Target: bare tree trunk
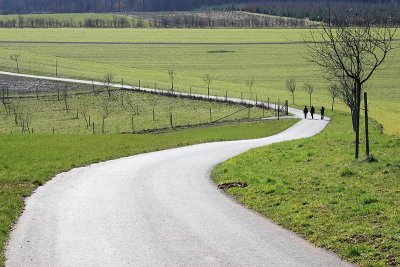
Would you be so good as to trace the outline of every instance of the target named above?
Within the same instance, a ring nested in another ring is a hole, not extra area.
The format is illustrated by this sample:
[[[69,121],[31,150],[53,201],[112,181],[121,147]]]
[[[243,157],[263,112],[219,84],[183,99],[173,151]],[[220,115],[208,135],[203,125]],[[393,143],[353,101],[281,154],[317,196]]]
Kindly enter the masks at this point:
[[[360,116],[361,96],[361,83],[360,81],[356,81],[356,108],[354,112],[355,114],[355,129],[356,133],[355,148],[355,158],[358,159],[359,157],[359,147],[360,139],[359,135],[360,125]]]

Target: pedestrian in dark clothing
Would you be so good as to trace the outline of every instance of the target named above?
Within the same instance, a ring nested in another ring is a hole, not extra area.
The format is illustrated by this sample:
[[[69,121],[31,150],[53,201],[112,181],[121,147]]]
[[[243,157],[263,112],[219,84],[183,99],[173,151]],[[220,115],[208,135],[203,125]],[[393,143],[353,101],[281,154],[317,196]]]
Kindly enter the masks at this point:
[[[324,106],[321,106],[321,113],[320,111],[321,115],[321,120],[324,120],[324,116],[325,110]]]
[[[310,113],[313,120],[314,118],[315,109],[314,106],[311,106]]]
[[[307,106],[305,106],[303,110],[305,120],[307,118],[308,110]]]

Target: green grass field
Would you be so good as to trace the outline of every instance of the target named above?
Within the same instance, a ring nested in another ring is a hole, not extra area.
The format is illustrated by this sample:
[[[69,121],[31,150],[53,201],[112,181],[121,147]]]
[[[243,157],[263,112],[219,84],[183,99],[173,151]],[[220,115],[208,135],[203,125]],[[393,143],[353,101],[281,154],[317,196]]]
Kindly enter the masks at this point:
[[[229,160],[215,168],[212,175],[216,183],[246,182],[249,187],[228,189],[228,194],[232,195],[240,202],[262,214],[283,226],[296,232],[318,246],[327,248],[344,258],[361,266],[399,266],[400,259],[400,138],[382,134],[379,124],[373,122],[371,129],[371,148],[377,162],[353,161],[353,137],[350,116],[340,112],[332,115],[332,122],[321,134],[309,139],[277,144],[253,150]]]
[[[183,130],[160,134],[124,135],[111,134],[107,135],[43,135],[38,134],[30,135],[0,135],[0,262],[0,266],[4,265],[4,251],[7,238],[13,224],[24,208],[24,197],[29,196],[37,186],[41,185],[60,172],[67,171],[73,168],[87,165],[91,163],[142,153],[199,143],[215,141],[244,139],[265,137],[280,132],[294,124],[297,120],[281,120],[279,121],[269,121],[222,125],[213,127],[190,129]]]
[[[314,102],[316,106],[324,105],[329,108],[331,102],[327,93],[327,85],[318,68],[304,59],[305,47],[301,42],[309,34],[309,30],[293,29],[0,29],[0,70],[16,71],[15,62],[9,59],[9,54],[21,54],[20,63],[21,72],[54,76],[57,58],[59,75],[65,77],[75,77],[100,80],[104,74],[111,71],[116,75],[117,79],[136,84],[140,79],[143,86],[169,89],[168,68],[174,68],[176,73],[175,86],[179,90],[188,92],[191,85],[193,92],[206,93],[206,86],[202,80],[203,74],[210,73],[214,78],[211,87],[212,94],[223,95],[227,89],[229,96],[240,97],[242,91],[244,98],[250,98],[249,90],[245,85],[246,80],[254,77],[256,84],[253,89],[259,99],[275,101],[291,98],[285,87],[285,80],[292,75],[298,80],[298,88],[296,94],[296,105],[308,104],[308,98],[302,87],[304,82],[310,82],[315,85]],[[384,125],[385,132],[395,135],[400,133],[400,118],[397,114],[400,110],[400,74],[399,52],[395,50],[388,58],[385,64],[367,84],[369,94],[371,116]],[[339,103],[338,108],[347,112],[347,108]],[[20,43],[22,42],[57,42],[59,43]]]
[[[232,121],[257,119],[274,115],[273,111],[265,109],[213,102],[155,95],[121,90],[112,90],[110,98],[105,87],[96,86],[93,93],[91,86],[84,86],[81,88],[68,90],[67,95],[65,90],[42,92],[37,95],[31,92],[10,95],[11,99],[9,103],[0,106],[0,133],[17,133],[26,132],[33,129],[34,133],[52,133],[54,128],[54,133],[71,134],[83,134],[102,133],[104,107],[110,109],[110,114],[104,119],[104,133],[137,133],[186,126],[193,126],[202,124],[217,123]],[[28,122],[28,128],[24,125],[23,121]],[[170,119],[172,113],[172,127]]]

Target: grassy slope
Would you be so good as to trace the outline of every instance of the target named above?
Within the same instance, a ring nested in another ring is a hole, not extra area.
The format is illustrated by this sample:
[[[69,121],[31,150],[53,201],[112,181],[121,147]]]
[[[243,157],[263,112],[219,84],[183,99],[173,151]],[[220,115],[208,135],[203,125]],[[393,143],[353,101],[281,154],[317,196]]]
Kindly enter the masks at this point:
[[[285,79],[293,75],[298,81],[296,96],[297,104],[308,104],[308,98],[302,87],[304,82],[312,82],[315,86],[314,100],[317,106],[322,105],[329,106],[331,102],[326,91],[327,85],[314,65],[306,62],[301,55],[305,50],[302,44],[266,44],[238,45],[241,43],[302,41],[302,36],[307,35],[310,31],[297,29],[145,29],[2,29],[0,33],[0,40],[50,41],[105,42],[150,42],[150,44],[110,44],[14,44],[0,43],[0,69],[15,71],[15,63],[8,58],[11,53],[20,53],[22,57],[20,64],[22,72],[54,75],[56,55],[58,58],[60,76],[77,77],[92,79],[102,79],[103,74],[111,71],[115,73],[118,81],[123,78],[127,82],[137,84],[139,79],[144,86],[166,88],[170,87],[167,69],[173,67],[176,72],[175,86],[178,90],[188,91],[191,84],[194,92],[207,93],[202,77],[206,73],[211,73],[215,79],[211,86],[211,94],[224,95],[227,89],[230,96],[237,97],[243,92],[245,98],[251,98],[244,81],[253,75],[257,83],[252,90],[258,94],[259,99],[266,100],[269,96],[273,101],[291,98],[285,87]],[[389,56],[384,67],[376,73],[367,85],[367,89],[370,93],[371,116],[383,124],[387,133],[399,135],[400,117],[395,114],[399,112],[400,92],[398,85],[400,81],[400,54],[396,51]],[[193,43],[189,45],[171,44],[183,42]],[[231,43],[230,45],[210,44],[215,43]],[[198,42],[211,43],[206,45],[195,44]],[[222,50],[231,52],[225,53],[214,53]],[[339,109],[348,110],[344,106],[340,105]],[[153,44],[158,42],[164,42],[169,44]]]
[[[374,123],[371,130],[372,151],[379,162],[368,163],[353,160],[353,135],[349,116],[337,113],[332,116],[333,120],[326,130],[314,138],[287,143],[278,144],[254,150],[227,161],[216,168],[213,172],[213,178],[218,183],[241,181],[249,183],[246,189],[231,189],[227,192],[236,197],[240,202],[305,237],[317,245],[330,249],[346,259],[364,266],[398,266],[400,258],[400,139],[382,134],[379,125]]]
[[[270,121],[251,123],[233,124],[215,127],[191,129],[161,134],[131,135],[96,135],[92,136],[78,135],[0,135],[0,261],[0,267],[4,264],[4,251],[6,239],[13,223],[21,212],[24,205],[23,197],[30,195],[35,188],[48,180],[56,174],[79,166],[83,166],[95,162],[131,155],[175,147],[204,142],[265,137],[279,132],[294,124],[296,120],[282,120],[280,121]]]
[[[210,123],[210,110],[211,108],[211,121],[227,117],[221,121],[231,121],[250,118],[254,119],[274,115],[272,111],[253,108],[248,109],[239,105],[231,105],[214,102],[168,97],[142,93],[122,91],[113,91],[111,99],[112,112],[105,122],[105,132],[110,133],[132,133],[132,116],[134,120],[134,128],[135,132],[144,130],[166,128],[170,127],[169,115],[172,111],[174,127]],[[95,97],[89,88],[69,91],[67,100],[70,111],[66,111],[62,90],[59,102],[56,91],[40,93],[38,100],[31,92],[31,97],[13,101],[26,109],[26,111],[34,114],[30,127],[34,128],[34,133],[51,133],[54,126],[56,133],[92,134],[92,127],[87,127],[82,110],[84,105],[88,108],[87,118],[91,116],[91,123],[95,122],[95,133],[101,132],[102,121],[100,104],[102,100],[108,99],[107,90],[99,87],[95,89],[102,92]],[[0,104],[0,133],[21,133],[21,125],[15,125],[14,114],[9,115],[3,104]],[[133,102],[133,108],[126,104],[129,99]],[[153,109],[154,108],[155,119],[153,122]],[[122,96],[124,100],[124,106],[122,106]],[[138,109],[139,115],[134,114]]]

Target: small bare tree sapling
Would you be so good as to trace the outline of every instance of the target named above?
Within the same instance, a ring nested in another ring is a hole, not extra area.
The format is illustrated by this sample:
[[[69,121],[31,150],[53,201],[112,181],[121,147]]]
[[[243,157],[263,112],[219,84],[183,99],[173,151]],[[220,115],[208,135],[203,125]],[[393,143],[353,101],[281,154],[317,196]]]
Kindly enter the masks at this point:
[[[114,82],[114,77],[113,73],[108,73],[104,75],[104,80],[103,82],[106,87],[109,97],[110,99],[111,97],[111,87]]]
[[[10,59],[16,62],[16,64],[17,72],[20,73],[19,67],[19,63],[20,55],[18,54],[12,54],[11,56],[10,54]]]
[[[110,98],[100,98],[99,101],[99,107],[100,113],[102,120],[102,133],[105,133],[105,121],[111,114],[114,110],[113,100]]]
[[[9,99],[9,87],[6,83],[5,85],[1,85],[2,97],[2,102],[5,106],[6,104],[6,99]]]
[[[286,86],[287,90],[291,93],[292,97],[292,102],[294,106],[295,103],[295,94],[296,86],[296,82],[295,78],[291,77],[286,80]]]
[[[130,110],[132,116],[139,115],[138,112],[138,107],[132,93],[128,93],[126,96],[125,101],[125,108]]]
[[[245,81],[246,88],[247,86],[249,89],[250,95],[250,99],[252,99],[252,89],[255,84],[255,81],[254,77],[251,77],[251,78]]]
[[[309,93],[309,98],[310,104],[308,105],[312,106],[312,95],[314,91],[314,89],[313,85],[309,83],[305,83],[304,85],[304,89],[307,93],[308,95]]]
[[[331,109],[333,111],[334,111],[334,107],[335,101],[336,98],[339,97],[341,89],[340,90],[340,86],[343,86],[336,83],[333,83],[328,86],[328,92],[332,100]]]
[[[67,113],[69,113],[69,107],[70,107],[69,103],[69,99],[68,88],[64,88],[62,95],[64,104],[64,108]]]
[[[205,74],[203,77],[203,81],[206,83],[208,92],[208,96],[210,96],[210,86],[213,80],[213,77],[208,74]]]
[[[15,97],[11,102],[10,100],[9,110],[10,108],[11,113],[13,113],[14,117],[14,119],[15,125],[19,125],[18,124],[19,113],[21,109],[21,101],[19,97]]]
[[[31,109],[26,103],[24,104],[23,105],[21,101],[18,114],[18,120],[21,127],[21,130],[23,133],[27,131],[28,132],[30,132],[30,128],[34,118],[34,113]]]
[[[86,127],[88,127],[90,126],[90,122],[88,117],[90,109],[89,108],[89,104],[85,101],[83,101],[79,103],[79,107],[78,108],[80,113],[84,118],[86,125]]]
[[[174,89],[174,86],[175,72],[173,68],[170,68],[168,71],[169,78],[171,83],[171,90],[173,93]]]
[[[121,93],[119,95],[120,99],[122,108],[126,108],[125,105],[126,99],[128,98],[128,94],[127,91],[123,90],[118,91]]]

